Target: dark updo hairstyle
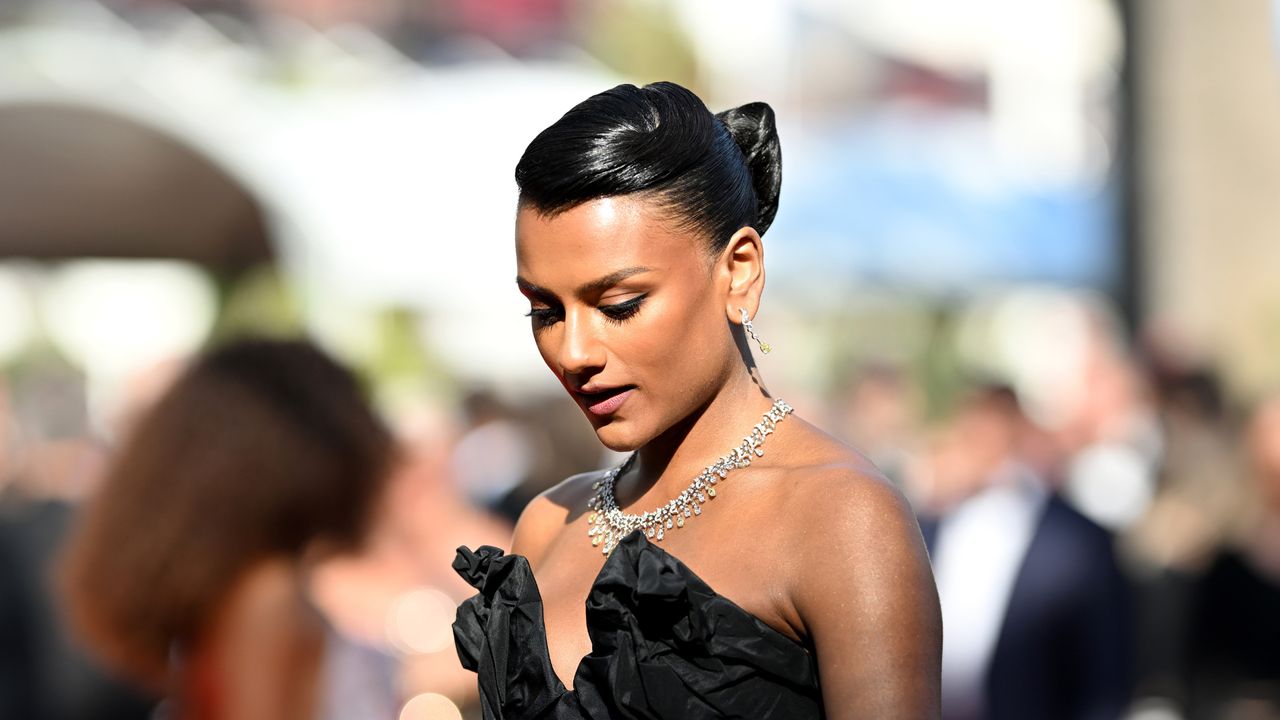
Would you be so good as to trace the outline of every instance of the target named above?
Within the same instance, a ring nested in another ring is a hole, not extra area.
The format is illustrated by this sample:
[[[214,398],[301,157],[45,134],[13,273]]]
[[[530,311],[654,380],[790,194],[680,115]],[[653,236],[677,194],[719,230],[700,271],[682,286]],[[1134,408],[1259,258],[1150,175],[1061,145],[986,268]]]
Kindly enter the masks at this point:
[[[713,115],[696,95],[675,83],[659,82],[640,88],[626,83],[598,94],[575,106],[531,142],[515,169],[521,204],[549,217],[591,200],[640,193],[654,198],[683,228],[704,234],[712,251],[719,252],[738,229],[749,225],[763,236],[776,215],[781,179],[781,153],[772,108],[759,101]]]

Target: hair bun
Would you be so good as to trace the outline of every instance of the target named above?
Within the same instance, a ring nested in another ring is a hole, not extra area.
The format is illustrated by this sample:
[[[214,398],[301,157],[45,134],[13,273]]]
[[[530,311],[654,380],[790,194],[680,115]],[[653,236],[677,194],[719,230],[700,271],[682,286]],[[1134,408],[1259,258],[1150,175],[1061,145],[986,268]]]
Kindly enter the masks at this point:
[[[781,180],[779,143],[772,109],[764,103],[751,103],[714,116],[694,93],[674,83],[661,82],[641,87],[623,84],[589,97],[537,135],[521,157],[515,172],[521,208],[530,208],[548,218],[594,199],[646,193],[714,254],[719,253],[738,230],[749,225],[763,235],[775,217]]]
[[[716,115],[727,127],[731,136],[744,155],[751,175],[757,201],[757,219],[753,226],[762,236],[772,223],[777,211],[781,182],[781,154],[774,113],[771,107],[763,102],[753,102],[721,112]]]

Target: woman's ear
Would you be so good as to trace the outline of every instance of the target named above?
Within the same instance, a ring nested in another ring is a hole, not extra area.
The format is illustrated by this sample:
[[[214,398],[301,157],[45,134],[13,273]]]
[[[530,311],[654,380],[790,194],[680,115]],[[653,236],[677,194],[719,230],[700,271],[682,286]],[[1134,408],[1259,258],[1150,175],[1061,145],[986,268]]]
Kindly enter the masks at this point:
[[[765,282],[762,239],[754,228],[748,226],[740,229],[732,236],[722,255],[721,267],[728,281],[725,311],[731,322],[742,323],[740,307],[745,309],[750,317],[755,317]]]

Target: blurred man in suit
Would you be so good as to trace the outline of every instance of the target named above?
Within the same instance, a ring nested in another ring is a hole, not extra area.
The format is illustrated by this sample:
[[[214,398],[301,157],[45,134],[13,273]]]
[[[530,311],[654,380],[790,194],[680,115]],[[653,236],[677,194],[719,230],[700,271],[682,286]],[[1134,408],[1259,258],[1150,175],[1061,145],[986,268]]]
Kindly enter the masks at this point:
[[[932,461],[935,496],[932,513],[920,519],[935,570],[944,617],[943,696],[945,720],[1106,720],[1122,717],[1130,701],[1132,638],[1128,588],[1114,559],[1110,534],[1059,499],[1046,479],[1046,471],[1033,460],[1037,432],[1023,414],[1013,391],[1004,386],[987,386],[970,396],[936,447]]]

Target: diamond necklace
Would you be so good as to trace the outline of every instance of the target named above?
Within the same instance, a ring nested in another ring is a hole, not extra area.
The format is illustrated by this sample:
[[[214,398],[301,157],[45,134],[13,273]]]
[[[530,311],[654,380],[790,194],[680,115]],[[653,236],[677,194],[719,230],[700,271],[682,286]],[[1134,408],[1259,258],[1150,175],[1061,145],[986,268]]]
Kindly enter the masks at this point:
[[[766,436],[774,432],[776,424],[794,410],[783,399],[777,399],[761,420],[734,450],[703,470],[684,491],[664,505],[655,510],[639,514],[624,513],[618,506],[614,490],[618,476],[631,465],[636,457],[634,453],[620,465],[608,471],[603,479],[593,484],[594,495],[588,502],[588,534],[594,547],[602,546],[603,554],[608,555],[621,539],[636,530],[642,530],[648,538],[662,541],[666,531],[684,527],[686,520],[702,514],[702,506],[717,495],[716,484],[727,476],[732,469],[749,467],[754,457],[763,457],[762,445]]]

